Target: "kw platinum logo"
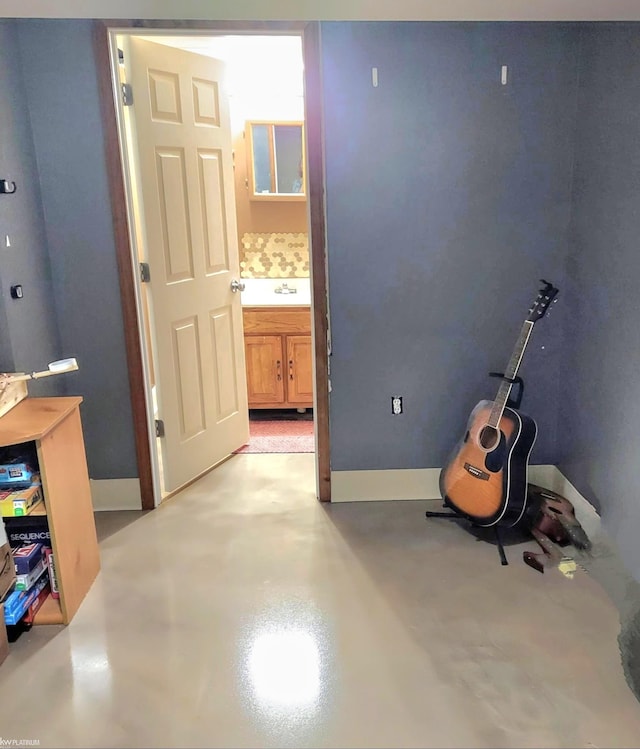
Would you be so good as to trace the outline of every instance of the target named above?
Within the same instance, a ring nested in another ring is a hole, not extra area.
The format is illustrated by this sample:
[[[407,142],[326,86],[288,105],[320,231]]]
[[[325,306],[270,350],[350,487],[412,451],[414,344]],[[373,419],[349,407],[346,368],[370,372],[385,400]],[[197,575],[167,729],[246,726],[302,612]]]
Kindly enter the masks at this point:
[[[40,740],[34,739],[9,739],[0,737],[0,747],[36,747],[40,745]]]

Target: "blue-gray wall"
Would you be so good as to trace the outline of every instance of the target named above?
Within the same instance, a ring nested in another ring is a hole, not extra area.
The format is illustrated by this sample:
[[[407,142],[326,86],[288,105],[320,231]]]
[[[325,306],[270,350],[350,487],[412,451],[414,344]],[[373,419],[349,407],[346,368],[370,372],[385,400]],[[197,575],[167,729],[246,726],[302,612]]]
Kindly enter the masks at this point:
[[[529,385],[523,406],[539,421],[541,437],[533,457],[538,462],[558,463],[578,488],[600,507],[632,570],[640,578],[640,553],[635,537],[640,524],[635,475],[639,339],[635,299],[640,263],[635,245],[640,232],[640,139],[640,33],[635,25],[576,27],[560,24],[326,24],[322,24],[326,129],[328,238],[333,345],[331,418],[333,469],[438,467],[475,401],[494,392],[485,372],[504,366],[539,277],[549,277],[562,288],[557,311],[536,328],[523,371]],[[15,357],[14,333],[28,320],[5,298],[15,262],[20,277],[45,289],[25,299],[39,325],[30,335],[53,347],[33,365],[58,355],[77,355],[82,371],[69,377],[67,389],[85,396],[83,415],[91,474],[95,479],[137,475],[121,316],[90,24],[83,21],[20,21],[19,65],[12,25],[0,26],[0,163],[23,188],[20,200],[0,197],[0,217],[27,254],[10,256],[1,247],[0,357]],[[47,240],[51,258],[60,340],[56,344],[53,303],[47,290]],[[390,417],[390,396],[404,395],[406,414]],[[32,127],[44,209],[44,229],[28,120]],[[509,64],[510,86],[499,86],[500,65]],[[379,88],[371,87],[372,66],[379,69]]]
[[[333,348],[331,360],[331,450],[333,470],[439,467],[462,432],[471,408],[480,398],[493,397],[498,383],[487,378],[487,371],[504,369],[530,304],[544,276],[563,288],[570,213],[572,148],[575,114],[577,52],[575,28],[560,24],[327,23],[322,25],[331,327]],[[555,463],[562,327],[561,312],[537,325],[522,373],[528,383],[522,408],[536,419],[541,433],[533,454],[533,462]],[[404,416],[391,416],[391,395],[404,395]],[[500,85],[501,65],[509,66],[509,85]],[[373,88],[371,68],[378,67],[379,87]]]
[[[573,213],[565,302],[567,309],[567,331],[561,365],[566,377],[563,384],[559,425],[558,456],[561,469],[580,491],[600,508],[605,524],[618,543],[625,562],[634,575],[640,580],[640,483],[637,479],[640,449],[640,301],[640,24],[607,24],[583,28],[581,42],[579,103],[577,123]]]
[[[541,275],[561,284],[567,240],[576,55],[572,28],[561,24],[327,24],[323,24],[327,159],[328,243],[333,342],[332,371],[332,464],[334,469],[403,468],[440,466],[475,400],[492,395],[496,385],[484,373],[504,366]],[[20,21],[20,50],[38,162],[62,343],[82,363],[74,389],[86,398],[83,413],[91,475],[96,478],[136,475],[136,469],[115,259],[89,21]],[[554,462],[561,320],[540,323],[523,372],[531,382],[524,405],[539,422],[542,435],[533,458],[539,462]],[[390,395],[404,395],[406,413],[400,418],[390,416]],[[510,64],[510,86],[498,84],[501,64]],[[370,67],[378,66],[380,87],[372,89]]]
[[[90,476],[95,479],[136,477],[137,470],[116,259],[104,153],[104,144],[92,43],[92,25],[90,21],[19,21],[18,25],[20,54],[37,158],[61,342],[66,356],[77,356],[80,368],[66,387],[69,393],[83,395],[82,414]]]
[[[14,22],[2,21],[0,25],[0,178],[17,182],[17,192],[13,195],[0,195],[0,372],[44,370],[50,361],[63,356],[58,334],[38,175],[19,57]],[[29,383],[29,392],[33,395],[57,394],[64,391],[63,377]],[[10,298],[10,287],[16,284],[23,285],[24,298],[20,300]],[[11,247],[5,247],[5,235],[10,237]]]

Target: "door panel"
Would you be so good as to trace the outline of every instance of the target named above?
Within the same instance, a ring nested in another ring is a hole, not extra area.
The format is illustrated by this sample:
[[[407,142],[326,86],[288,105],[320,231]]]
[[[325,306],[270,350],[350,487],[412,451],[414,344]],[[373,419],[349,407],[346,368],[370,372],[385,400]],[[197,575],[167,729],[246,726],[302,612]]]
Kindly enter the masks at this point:
[[[164,489],[172,492],[220,461],[248,440],[248,418],[240,294],[231,293],[230,282],[239,275],[230,121],[223,83],[223,67],[220,61],[133,37],[125,49],[125,63],[135,102],[130,110],[138,156],[140,189],[137,234],[142,237],[152,280],[147,284],[159,419],[164,420],[165,436],[161,440]]]
[[[245,341],[247,369],[248,395],[250,405],[277,404],[284,404],[283,354],[282,336],[246,336]]]
[[[220,125],[219,90],[217,81],[193,78],[194,121],[199,125],[216,127]]]
[[[301,336],[289,335],[287,339],[287,354],[288,376],[287,387],[288,395],[287,399],[289,403],[297,404],[312,405],[313,401],[312,345],[311,336]]]
[[[219,150],[213,151],[207,151],[200,149],[198,153],[198,159],[200,186],[200,191],[202,199],[203,232],[207,264],[206,273],[212,273],[229,270],[229,251],[223,207],[225,203],[224,186],[224,178],[222,166],[222,155]]]
[[[200,343],[198,332],[198,321],[196,316],[174,324],[173,329],[173,358],[178,370],[178,406],[180,417],[180,431],[182,440],[188,440],[206,429],[204,397],[201,366]]]
[[[160,206],[166,277],[166,282],[175,282],[193,278],[193,252],[189,220],[188,193],[183,149],[158,149],[156,152],[157,172],[156,176],[158,193],[160,197]]]
[[[180,84],[179,75],[163,70],[163,71],[148,69],[148,84],[152,119],[157,122],[182,123]],[[137,44],[139,40],[132,40]]]
[[[236,413],[239,408],[237,381],[233,364],[236,358],[235,347],[235,341],[237,337],[234,331],[234,323],[232,310],[228,306],[212,312],[210,317],[211,323],[212,349],[215,353],[215,375],[214,386],[216,410],[216,418],[219,422]]]

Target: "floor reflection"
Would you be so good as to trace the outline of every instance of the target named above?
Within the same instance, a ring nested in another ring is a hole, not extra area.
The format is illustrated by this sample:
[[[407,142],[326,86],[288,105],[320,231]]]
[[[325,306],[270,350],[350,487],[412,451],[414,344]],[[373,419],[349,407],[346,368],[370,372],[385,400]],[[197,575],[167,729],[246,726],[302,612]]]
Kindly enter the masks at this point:
[[[275,745],[282,746],[304,743],[306,734],[326,719],[330,687],[334,672],[332,639],[324,615],[315,602],[294,597],[275,603],[265,601],[263,607],[256,611],[252,622],[246,630],[242,639],[239,662],[241,670],[241,691],[245,708],[259,731],[267,731]]]
[[[291,708],[310,707],[317,705],[320,693],[320,653],[317,642],[311,633],[302,629],[287,630],[259,633],[255,638],[248,654],[248,672],[251,686],[257,702],[264,708]]]

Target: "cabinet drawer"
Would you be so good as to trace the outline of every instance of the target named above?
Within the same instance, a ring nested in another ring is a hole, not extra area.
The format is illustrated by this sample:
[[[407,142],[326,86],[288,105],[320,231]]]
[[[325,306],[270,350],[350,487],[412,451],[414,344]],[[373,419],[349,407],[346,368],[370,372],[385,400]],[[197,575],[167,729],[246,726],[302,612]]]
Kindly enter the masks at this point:
[[[311,334],[311,322],[310,307],[272,307],[258,308],[244,307],[243,312],[244,334],[305,334]]]

